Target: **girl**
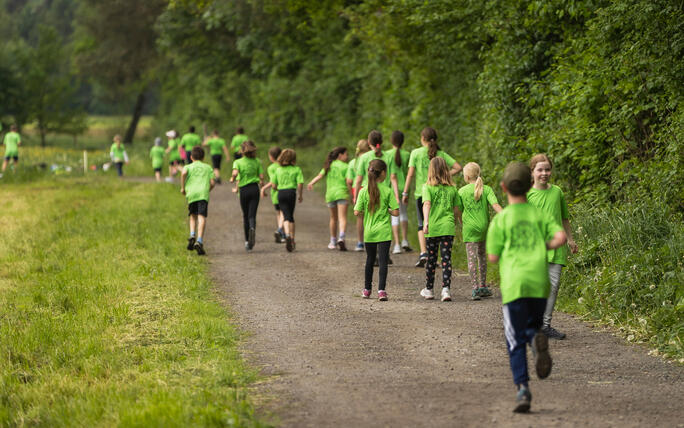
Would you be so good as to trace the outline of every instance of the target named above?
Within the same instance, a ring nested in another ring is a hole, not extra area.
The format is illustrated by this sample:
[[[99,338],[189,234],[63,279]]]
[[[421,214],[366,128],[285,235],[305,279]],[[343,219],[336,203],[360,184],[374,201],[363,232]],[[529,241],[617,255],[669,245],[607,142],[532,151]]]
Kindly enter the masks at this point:
[[[392,167],[392,154],[387,151],[383,152],[381,147],[383,140],[382,134],[379,131],[373,130],[368,134],[368,144],[372,150],[359,157],[355,165],[356,170],[355,189],[354,193],[358,196],[359,191],[361,187],[366,186],[368,180],[367,173],[369,165],[372,160],[379,159],[385,163],[388,175],[392,184],[392,190],[397,188],[396,184],[397,180]],[[389,184],[386,180],[378,183],[389,188]],[[394,173],[394,179],[391,178]]]
[[[171,182],[175,176],[180,170],[180,165],[182,158],[179,150],[180,150],[177,140],[178,134],[175,130],[170,130],[165,133],[168,139],[168,143],[167,148],[165,151],[169,156],[169,175],[166,181]]]
[[[346,180],[348,154],[346,147],[336,147],[328,154],[323,168],[320,172],[307,186],[308,190],[312,190],[314,184],[321,180],[325,175],[326,179],[326,192],[325,197],[327,205],[330,211],[330,242],[327,248],[332,250],[339,246],[340,251],[346,251],[345,238],[347,215],[348,199],[351,192],[351,187]],[[338,223],[339,225],[339,239],[338,236]]]
[[[286,248],[288,252],[292,252],[295,248],[295,223],[293,215],[295,210],[295,198],[300,204],[303,200],[303,175],[301,169],[295,165],[296,161],[296,152],[291,149],[284,149],[277,159],[280,166],[275,172],[274,179],[268,184],[278,191],[278,201],[284,217],[284,226],[286,237]]]
[[[432,127],[426,127],[421,132],[421,147],[412,151],[410,155],[406,180],[402,194],[402,202],[407,204],[408,200],[410,185],[414,175],[416,178],[416,184],[415,191],[418,226],[418,236],[420,247],[420,252],[419,259],[415,266],[418,267],[423,267],[427,260],[427,256],[426,243],[423,230],[423,213],[422,190],[427,178],[429,163],[434,157],[441,157],[446,161],[447,165],[451,167],[449,174],[452,176],[456,174],[461,170],[461,166],[450,156],[441,150],[437,144],[437,133]]]
[[[427,181],[422,190],[424,223],[423,232],[426,238],[427,251],[428,255],[426,263],[426,286],[419,294],[429,300],[434,298],[433,289],[438,251],[441,252],[443,284],[441,295],[441,301],[451,301],[450,288],[452,270],[451,261],[451,253],[455,228],[455,218],[461,218],[459,209],[460,199],[458,192],[453,183],[449,168],[443,158],[435,157],[430,161]]]
[[[235,182],[236,185],[232,191],[239,194],[240,203],[243,214],[243,222],[245,241],[245,249],[250,252],[255,244],[256,213],[258,208],[260,191],[259,187],[263,182],[263,169],[261,163],[256,157],[256,145],[250,139],[242,143],[241,148],[242,157],[233,162],[233,168],[230,183]]]
[[[347,185],[351,188],[352,194],[352,201],[356,200],[356,194],[353,185],[356,175],[356,163],[360,156],[371,150],[367,140],[363,139],[357,142],[357,146],[355,156],[356,157],[349,162],[346,178]],[[363,219],[357,217],[356,221],[357,239],[357,245],[356,243],[355,251],[359,252],[364,250],[363,237]]]
[[[271,200],[274,206],[275,210],[276,221],[277,229],[274,233],[275,241],[277,243],[281,243],[285,242],[285,233],[283,229],[283,215],[278,202],[277,191],[271,191]],[[273,181],[275,172],[280,166],[277,162],[277,158],[282,152],[281,148],[276,146],[269,149],[268,155],[271,163],[267,168],[267,172],[269,180],[269,183]],[[263,187],[261,194],[263,198],[267,196],[266,190],[271,186],[267,184],[267,185]]]
[[[394,131],[391,136],[391,144],[395,147],[387,152],[391,156],[394,170],[391,177],[397,180],[397,188],[403,190],[406,182],[406,175],[408,171],[408,163],[410,155],[408,151],[401,149],[404,141],[404,134],[400,131]],[[402,252],[402,249],[407,252],[412,251],[407,240],[408,224],[407,204],[403,203],[397,192],[396,196],[399,203],[399,207],[400,213],[399,217],[392,217],[392,226],[395,245],[393,251],[394,255]],[[399,244],[400,234],[398,233],[401,225],[401,245]]]
[[[113,143],[110,149],[110,157],[112,161],[116,167],[118,176],[121,177],[123,176],[123,163],[128,164],[129,160],[128,156],[126,152],[123,143],[121,142],[121,138],[118,134],[113,137]]]
[[[161,147],[162,139],[157,136],[154,141],[154,145],[150,151],[150,157],[152,160],[152,165],[154,172],[156,181],[161,183],[161,177],[163,162],[163,158],[166,151]]]
[[[374,159],[370,162],[367,174],[368,180],[367,186],[360,190],[354,209],[355,217],[363,216],[364,226],[364,236],[366,252],[365,279],[365,285],[362,294],[362,298],[370,298],[372,286],[373,268],[377,256],[379,263],[378,299],[385,302],[388,298],[385,290],[388,267],[389,252],[392,236],[390,216],[399,214],[398,204],[389,187],[379,185],[387,176],[387,166],[385,162],[379,159]]]
[[[489,205],[498,213],[503,211],[491,187],[484,185],[480,173],[480,166],[474,162],[469,162],[463,169],[464,178],[467,184],[458,190],[461,202],[459,208],[462,212],[462,239],[466,246],[468,267],[472,285],[472,300],[480,300],[480,297],[488,297],[493,295],[486,284],[486,272],[487,268],[485,243],[489,220]]]
[[[551,215],[559,225],[563,225],[567,238],[567,243],[573,254],[577,252],[578,248],[573,238],[572,234],[567,205],[562,191],[558,186],[549,184],[552,170],[552,161],[544,154],[536,154],[530,161],[529,167],[532,171],[533,185],[527,194],[528,202]],[[543,320],[543,325],[541,330],[547,337],[561,340],[565,338],[565,334],[556,330],[550,325],[555,304],[558,293],[561,270],[567,264],[567,246],[564,245],[557,249],[548,251],[547,256],[549,275],[551,287]]]

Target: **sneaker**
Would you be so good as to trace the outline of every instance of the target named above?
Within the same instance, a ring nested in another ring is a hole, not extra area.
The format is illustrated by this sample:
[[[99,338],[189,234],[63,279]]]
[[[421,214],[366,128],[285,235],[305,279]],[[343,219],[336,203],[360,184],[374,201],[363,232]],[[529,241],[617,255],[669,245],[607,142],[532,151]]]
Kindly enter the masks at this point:
[[[566,338],[566,334],[561,332],[560,332],[552,327],[547,325],[546,325],[542,327],[541,332],[549,338],[558,340],[562,340]]]
[[[425,288],[420,291],[420,295],[426,299],[426,300],[430,300],[434,299],[434,293],[432,289]]]
[[[392,253],[394,254],[398,254],[402,253],[402,250],[400,245],[396,244],[393,249]]]
[[[410,252],[413,251],[409,244],[407,240],[403,240],[401,245],[402,249],[406,252]]]
[[[356,245],[355,250],[357,252],[365,251],[364,250],[364,244],[362,242],[358,242]]]
[[[194,249],[195,239],[194,237],[189,237],[188,240],[187,250],[191,251]]]
[[[248,234],[248,238],[249,248],[250,250],[254,247],[255,243],[255,230],[254,228],[250,228]]]
[[[194,245],[194,250],[196,250],[197,254],[201,256],[206,254],[203,245],[203,243],[199,242],[195,242]]]
[[[516,413],[525,413],[529,411],[531,403],[531,394],[529,390],[525,387],[521,386],[517,393],[516,398],[516,407],[512,410]]]
[[[415,265],[415,267],[424,268],[427,261],[427,253],[421,253],[418,261]]]
[[[286,239],[286,249],[288,252],[292,252],[294,249],[294,242],[292,237],[291,236],[287,236]]]
[[[365,289],[362,292],[362,298],[366,299],[370,298],[371,292],[371,290]]]
[[[281,235],[277,230],[276,232],[274,232],[275,243],[280,243],[284,242],[284,241]]]
[[[532,343],[532,348],[535,364],[536,373],[540,380],[548,377],[552,368],[552,359],[549,352],[548,337],[540,331],[535,336]]]
[[[388,300],[388,296],[385,290],[379,290],[378,293],[378,300],[381,301],[386,301]]]
[[[473,289],[472,292],[471,296],[471,300],[476,301],[482,300],[481,299],[479,292],[479,289]]]
[[[172,177],[166,177],[165,180],[165,182],[170,183],[172,183],[174,181]]]
[[[488,286],[483,286],[478,289],[479,295],[482,297],[491,297],[492,295],[492,293]]]
[[[337,247],[335,243],[331,242],[330,242],[327,247],[330,250],[335,250]]]
[[[249,242],[247,241],[245,241],[244,247],[245,245],[245,250],[249,252],[250,250],[251,252],[251,249],[249,245]]]
[[[338,246],[340,251],[347,251],[346,245],[344,240],[338,240],[337,244]]]
[[[443,287],[441,293],[441,300],[442,302],[451,301],[450,291],[449,287]]]

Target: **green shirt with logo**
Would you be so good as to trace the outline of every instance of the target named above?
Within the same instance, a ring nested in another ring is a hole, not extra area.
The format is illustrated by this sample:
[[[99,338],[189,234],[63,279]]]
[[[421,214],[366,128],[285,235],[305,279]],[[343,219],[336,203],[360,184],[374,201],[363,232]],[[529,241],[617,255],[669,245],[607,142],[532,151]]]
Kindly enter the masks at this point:
[[[463,242],[485,242],[490,218],[489,207],[499,203],[493,190],[490,186],[483,185],[483,190],[479,200],[476,201],[474,196],[475,184],[471,183],[461,187],[458,191],[461,203],[458,208],[462,211],[462,234]]]
[[[238,134],[234,136],[233,137],[231,141],[231,152],[236,153],[240,152],[241,148],[241,144],[249,139],[248,135],[242,134]]]
[[[180,161],[181,159],[178,141],[175,140],[177,139],[170,139],[168,142],[168,148],[170,148],[169,155],[169,161]]]
[[[118,143],[113,143],[110,149],[110,153],[112,154],[113,161],[116,162],[124,162],[125,160],[125,150],[124,145],[123,143],[117,144]]]
[[[201,140],[199,136],[197,134],[193,133],[187,133],[182,137],[181,141],[181,145],[183,145],[186,151],[189,152],[193,149],[192,148],[201,144]]]
[[[385,187],[390,187],[390,175],[394,170],[392,166],[393,164],[393,159],[389,151],[383,151],[380,157],[377,158],[374,151],[369,151],[358,157],[355,166],[356,172],[356,176],[360,176],[363,177],[362,183],[362,187],[366,187],[368,180],[368,168],[371,161],[375,159],[383,160],[387,166],[386,175],[386,179],[381,182]]]
[[[303,174],[301,168],[293,165],[282,166],[275,171],[274,179],[273,183],[277,190],[296,189],[298,185],[304,183]]]
[[[349,166],[345,162],[338,160],[334,160],[331,164],[326,176],[324,168],[320,171],[319,175],[325,175],[326,179],[326,191],[325,195],[326,203],[349,198],[348,188],[346,184],[346,177]]]
[[[416,185],[415,190],[415,197],[418,198],[422,196],[422,189],[427,180],[428,170],[430,161],[427,147],[422,147],[415,149],[411,152],[408,166],[415,168]],[[450,168],[456,161],[444,151],[440,150],[436,154],[445,160],[448,167]]]
[[[14,156],[18,156],[18,146],[21,141],[20,135],[16,132],[11,131],[6,134],[3,142],[5,146],[5,156],[7,157]]]
[[[152,160],[152,166],[154,169],[161,168],[163,164],[163,157],[164,159],[165,150],[160,146],[155,146],[151,148],[150,153],[150,157]]]
[[[393,169],[393,173],[396,174],[398,183],[398,189],[401,194],[405,186],[406,177],[408,172],[408,168],[410,156],[410,154],[407,150],[400,149],[401,166],[396,165],[396,159],[395,161],[396,152],[396,148],[393,149],[388,151],[387,153],[390,154]]]
[[[460,199],[457,187],[446,185],[438,185],[434,186],[425,184],[422,192],[423,202],[430,202],[430,208],[428,222],[428,233],[424,235],[427,237],[452,236],[455,234],[455,226],[454,207],[460,206]]]
[[[369,212],[369,196],[367,186],[361,189],[357,198],[357,202],[354,208],[355,211],[360,211],[364,213],[364,241],[372,243],[379,242],[391,241],[392,237],[391,220],[391,216],[388,209],[394,210],[398,208],[398,203],[392,191],[386,186],[378,186],[380,195],[379,202],[375,207],[373,212]]]
[[[249,184],[258,183],[260,180],[259,176],[264,174],[261,162],[255,158],[241,157],[243,158],[238,159],[233,162],[233,169],[238,170],[238,174],[237,178],[239,182],[239,187],[243,187]]]
[[[209,201],[209,196],[212,177],[213,179],[213,168],[209,165],[201,161],[193,161],[193,162],[185,166],[184,169],[187,173],[185,185],[186,196],[188,203],[191,203],[202,200]]]
[[[224,139],[216,137],[217,138],[212,138],[207,141],[207,144],[210,148],[210,155],[221,155],[222,153],[223,147],[225,147],[226,143]]]
[[[557,185],[551,185],[548,189],[542,190],[531,188],[527,194],[527,199],[529,203],[546,212],[551,215],[554,220],[561,226],[563,220],[569,219],[569,214],[567,205],[562,190]],[[556,250],[549,250],[547,255],[549,263],[567,265],[568,249],[567,245],[564,245]]]

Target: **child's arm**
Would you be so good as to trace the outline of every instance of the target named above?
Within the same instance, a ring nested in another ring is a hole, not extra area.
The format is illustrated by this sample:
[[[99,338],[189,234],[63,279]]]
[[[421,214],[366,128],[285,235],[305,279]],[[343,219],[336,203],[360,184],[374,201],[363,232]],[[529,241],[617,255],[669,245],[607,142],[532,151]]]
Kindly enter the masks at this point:
[[[431,206],[431,202],[426,200],[423,204],[423,213],[424,223],[423,230],[424,234],[427,234],[429,229],[428,224],[429,214]]]
[[[361,186],[362,180],[362,176],[358,175],[357,175],[355,179],[354,191],[354,195],[353,202],[355,205]]]
[[[272,182],[270,182],[266,184],[261,188],[261,195],[262,197],[266,197],[267,195],[266,191],[274,186]]]
[[[231,158],[230,159],[230,154],[228,149],[225,144],[223,147],[223,151],[226,159],[226,162],[230,162]]]
[[[392,189],[395,197],[397,201],[397,203],[400,203],[402,199],[401,198],[399,194],[398,185],[397,175],[393,172],[390,176],[390,180]]]
[[[454,206],[453,210],[456,223],[461,224],[462,224],[462,214],[458,206]]]
[[[450,171],[450,175],[453,176],[459,173],[462,169],[462,168],[458,162],[454,162],[454,163],[451,167]]]
[[[303,202],[303,183],[299,183],[297,186],[298,200],[299,204]]]
[[[210,192],[215,186],[216,182],[214,178],[211,178],[210,183]]]
[[[181,174],[181,181],[180,179],[181,191],[180,189],[181,194],[185,195],[186,194],[185,189],[185,185],[187,177],[187,170],[184,168],[183,167]]]
[[[503,209],[500,204],[496,203],[497,204],[493,204],[492,207],[496,213],[500,213]]]
[[[129,158],[126,151],[124,150],[123,154],[124,158],[124,160],[125,164],[129,164]]]
[[[563,227],[563,228],[567,237],[567,243],[570,248],[570,249],[573,254],[577,253],[578,249],[578,247],[573,238],[572,233],[572,229],[570,223],[568,219],[564,219],[563,221],[562,219]]]
[[[488,258],[489,262],[493,263],[494,264],[498,263],[500,256],[495,254],[488,254]]]
[[[564,231],[559,231],[555,233],[553,237],[550,241],[546,242],[546,248],[549,250],[557,249],[558,248],[565,244],[567,241],[566,235]]]
[[[415,167],[410,167],[409,166],[408,171],[406,178],[405,186],[402,192],[402,203],[407,204],[408,204],[408,194],[410,189],[410,185],[412,180],[415,173]]]
[[[307,188],[309,191],[313,190],[313,186],[319,181],[323,178],[323,175],[319,174],[315,177],[308,183]]]
[[[393,216],[399,216],[399,209],[389,209],[388,207],[388,212]]]
[[[237,169],[233,169],[230,180],[228,180],[232,183],[235,183],[235,187],[231,190],[233,193],[237,193],[238,191],[239,184],[239,180],[236,180],[237,175],[238,177],[239,172]]]

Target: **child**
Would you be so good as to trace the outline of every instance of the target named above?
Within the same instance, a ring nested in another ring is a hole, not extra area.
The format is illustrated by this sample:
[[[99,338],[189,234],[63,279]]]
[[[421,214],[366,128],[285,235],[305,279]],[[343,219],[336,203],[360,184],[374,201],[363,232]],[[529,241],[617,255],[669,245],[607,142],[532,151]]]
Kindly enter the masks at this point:
[[[180,143],[183,147],[185,151],[185,156],[184,161],[186,165],[192,162],[190,158],[191,152],[194,147],[201,144],[201,140],[199,136],[195,133],[195,129],[194,125],[189,127],[189,132],[183,135]]]
[[[236,133],[233,137],[231,141],[231,149],[233,153],[235,161],[236,160],[243,156],[240,151],[241,145],[250,138],[244,133],[244,128],[240,126],[237,128]]]
[[[474,162],[467,163],[463,170],[464,179],[467,184],[458,190],[461,202],[459,208],[462,212],[462,238],[466,246],[468,269],[471,277],[472,289],[471,300],[478,300],[482,297],[488,297],[492,295],[491,291],[486,284],[486,278],[487,264],[485,255],[486,251],[486,236],[489,223],[489,205],[498,213],[503,211],[491,187],[484,185],[480,173],[480,166]]]
[[[415,174],[416,180],[416,186],[415,191],[418,227],[418,238],[420,246],[420,255],[415,267],[424,267],[427,260],[426,243],[423,230],[422,188],[426,181],[428,172],[429,162],[435,157],[442,157],[451,168],[450,175],[455,175],[461,170],[461,166],[450,156],[446,153],[441,151],[437,143],[437,133],[432,127],[426,127],[421,132],[421,147],[412,151],[410,155],[406,180],[402,194],[402,202],[407,204],[408,200],[410,185]]]
[[[355,158],[350,161],[349,164],[346,176],[346,181],[352,192],[352,201],[356,200],[354,187],[352,186],[356,176],[356,163],[360,156],[371,150],[367,140],[363,139],[357,142]],[[355,249],[355,251],[359,252],[364,250],[363,237],[363,219],[358,216],[356,220],[357,242]]]
[[[13,163],[12,168],[14,171],[18,163],[18,146],[21,145],[21,138],[17,131],[18,129],[16,125],[12,124],[10,127],[10,131],[4,137],[3,143],[5,147],[4,159],[2,167],[2,173],[0,173],[0,177],[2,177],[11,159]]]
[[[284,243],[286,239],[283,227],[284,218],[278,202],[277,191],[271,191],[271,200],[274,206],[275,210],[277,230],[274,232],[275,242],[278,243]],[[268,155],[271,163],[267,168],[267,172],[269,180],[269,183],[273,181],[275,175],[275,171],[281,166],[277,162],[277,158],[282,152],[281,148],[276,146],[269,149]],[[270,186],[267,185],[262,188],[261,194],[263,198],[267,195],[266,191]]]
[[[128,164],[129,160],[128,156],[126,152],[123,143],[121,142],[121,138],[118,134],[114,136],[112,145],[110,148],[110,157],[112,161],[116,167],[118,176],[121,177],[123,176],[123,163]]]
[[[572,235],[567,205],[562,191],[558,186],[549,184],[553,166],[551,160],[544,154],[538,154],[531,159],[529,164],[534,182],[533,187],[526,195],[529,203],[551,215],[557,223],[563,226],[569,246],[573,254],[577,252],[578,248]],[[567,245],[548,252],[548,269],[551,286],[551,290],[547,301],[542,332],[550,338],[561,340],[565,338],[566,334],[558,331],[550,325],[555,304],[558,293],[561,270],[567,264]]]
[[[273,179],[267,186],[272,187],[278,192],[278,201],[284,217],[284,228],[286,236],[286,251],[291,252],[296,248],[295,238],[295,229],[294,212],[297,199],[300,204],[303,200],[303,175],[301,169],[296,165],[296,152],[291,149],[284,149],[277,159],[280,166],[275,172]]]
[[[430,162],[427,181],[422,190],[424,223],[423,230],[426,241],[428,257],[426,264],[426,286],[419,294],[429,301],[434,298],[433,290],[438,250],[441,254],[443,283],[441,294],[441,302],[451,301],[450,289],[452,269],[451,260],[451,253],[456,222],[455,218],[460,217],[459,207],[460,199],[458,192],[453,182],[446,162],[440,157],[435,157]]]
[[[351,185],[347,183],[346,179],[348,154],[346,147],[336,147],[328,154],[323,168],[320,172],[308,185],[308,190],[313,190],[313,185],[326,176],[326,190],[325,199],[330,212],[330,242],[327,248],[333,250],[339,246],[340,251],[346,251],[345,238],[347,215],[348,199],[351,193]],[[338,236],[338,223],[339,225],[339,239]]]
[[[178,133],[174,130],[170,130],[165,133],[168,139],[168,145],[165,151],[169,156],[169,175],[166,181],[171,183],[177,172],[180,171],[180,165],[182,158],[179,145],[176,139],[178,137]]]
[[[261,163],[256,157],[256,145],[250,139],[242,143],[241,150],[243,156],[233,162],[233,169],[230,182],[237,182],[233,192],[237,193],[239,188],[239,195],[240,203],[243,214],[243,223],[245,239],[245,249],[250,252],[255,244],[256,215],[259,203],[260,187],[263,182],[263,169]]]
[[[401,149],[404,141],[404,134],[400,131],[394,131],[391,135],[391,144],[395,147],[387,152],[392,157],[393,169],[393,175],[397,181],[398,189],[403,190],[405,185],[409,159],[410,155],[408,151]],[[394,255],[402,252],[402,249],[407,252],[412,251],[407,239],[408,227],[408,223],[407,204],[402,202],[398,194],[396,196],[399,201],[399,207],[400,213],[399,217],[392,217],[392,226],[395,245],[393,251]],[[401,227],[401,245],[399,244],[400,240],[400,225]]]
[[[219,137],[218,131],[214,129],[211,136],[204,141],[202,145],[210,147],[210,151],[215,179],[217,184],[221,184],[220,171],[222,158],[222,154],[225,154],[226,160],[228,162],[230,161],[230,157],[225,140]]]
[[[191,163],[184,167],[181,174],[181,193],[186,196],[188,202],[190,235],[187,247],[188,250],[196,250],[198,255],[205,255],[203,243],[204,232],[208,213],[209,193],[215,187],[215,182],[212,176],[212,168],[207,164],[203,162],[205,153],[201,146],[195,146],[190,153]]]
[[[150,151],[150,157],[152,160],[152,167],[154,170],[155,177],[157,182],[161,182],[161,174],[163,163],[163,159],[165,151],[161,146],[162,139],[158,137],[154,139],[154,145]]]
[[[378,300],[383,301],[389,300],[385,290],[387,277],[389,253],[392,236],[390,216],[399,214],[398,204],[391,190],[386,186],[379,185],[387,176],[387,164],[380,159],[374,159],[370,162],[367,174],[368,180],[367,185],[359,191],[353,213],[358,217],[363,216],[364,226],[364,237],[366,253],[365,282],[362,297],[366,299],[370,297],[372,286],[373,268],[377,257],[379,269]]]
[[[487,233],[486,248],[490,262],[495,263],[501,261],[500,270],[500,281],[503,309],[504,328],[511,369],[515,385],[518,389],[514,412],[528,412],[530,407],[531,397],[528,385],[529,378],[527,368],[526,343],[531,344],[535,362],[536,373],[541,380],[550,374],[552,362],[548,349],[548,338],[539,332],[549,290],[549,278],[547,270],[546,250],[558,248],[566,242],[565,234],[562,229],[551,216],[528,203],[525,196],[531,185],[531,173],[527,166],[519,162],[512,162],[506,167],[501,185],[508,198],[509,205],[494,217]]]

